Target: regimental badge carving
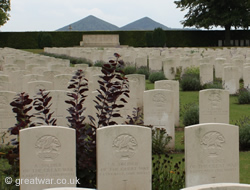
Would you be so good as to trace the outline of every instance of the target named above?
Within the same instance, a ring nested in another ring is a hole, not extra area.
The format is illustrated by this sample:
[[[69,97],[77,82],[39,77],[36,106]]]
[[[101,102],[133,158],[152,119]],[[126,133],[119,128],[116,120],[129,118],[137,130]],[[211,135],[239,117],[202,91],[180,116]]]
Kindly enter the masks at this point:
[[[166,103],[167,101],[167,97],[162,93],[158,93],[153,96],[153,101],[157,103]]]
[[[60,141],[54,136],[49,135],[45,135],[45,136],[40,137],[37,141],[35,145],[35,149],[36,147],[38,157],[42,159],[43,160],[47,161],[51,161],[55,159],[60,153],[61,145]]]
[[[208,98],[209,102],[210,100],[211,110],[216,110],[214,111],[221,109],[221,104],[222,98],[220,92],[213,91],[209,96]]]
[[[224,136],[220,133],[216,131],[212,131],[207,133],[202,137],[201,142],[202,147],[208,155],[210,157],[215,157],[219,156],[222,151],[223,151],[223,147],[226,142]]]
[[[163,83],[163,85],[162,83],[163,89],[173,90],[173,86],[171,84],[167,83]]]
[[[128,160],[132,157],[134,156],[134,155],[137,151],[138,144],[136,140],[132,135],[128,134],[122,134],[118,136],[114,139],[112,146],[118,158],[120,158],[122,160]]]

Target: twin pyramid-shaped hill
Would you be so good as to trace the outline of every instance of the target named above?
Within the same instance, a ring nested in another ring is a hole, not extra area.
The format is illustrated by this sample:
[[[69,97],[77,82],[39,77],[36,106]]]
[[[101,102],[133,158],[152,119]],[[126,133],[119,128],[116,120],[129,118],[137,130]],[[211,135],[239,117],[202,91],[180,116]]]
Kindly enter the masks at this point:
[[[84,18],[78,21],[63,27],[57,30],[58,31],[108,31],[131,30],[129,31],[136,30],[153,30],[156,28],[162,28],[163,30],[167,30],[171,29],[147,17],[142,18],[124,26],[120,28],[116,26],[98,18],[94,16],[90,15],[90,16]]]

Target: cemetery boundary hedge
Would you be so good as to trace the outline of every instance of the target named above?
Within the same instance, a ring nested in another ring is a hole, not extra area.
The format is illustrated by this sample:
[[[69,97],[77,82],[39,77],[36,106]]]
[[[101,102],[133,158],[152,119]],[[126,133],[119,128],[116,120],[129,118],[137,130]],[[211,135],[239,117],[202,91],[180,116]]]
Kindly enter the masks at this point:
[[[0,47],[9,47],[19,49],[39,49],[39,38],[42,34],[46,34],[51,36],[51,47],[70,47],[79,46],[82,39],[82,34],[119,34],[120,42],[121,45],[126,45],[136,47],[147,47],[146,40],[146,34],[154,31],[102,31],[90,32],[76,31],[64,32],[55,31],[51,32],[0,32]],[[209,47],[218,46],[218,40],[224,40],[225,38],[224,31],[219,31],[181,30],[166,30],[166,47]],[[250,30],[231,30],[231,40],[250,40]]]

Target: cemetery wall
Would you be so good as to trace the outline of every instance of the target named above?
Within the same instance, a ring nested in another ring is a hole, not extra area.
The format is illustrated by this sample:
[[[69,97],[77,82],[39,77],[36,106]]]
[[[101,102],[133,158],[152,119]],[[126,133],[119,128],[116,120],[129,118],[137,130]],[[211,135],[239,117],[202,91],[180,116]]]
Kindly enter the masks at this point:
[[[79,46],[83,34],[119,34],[120,45],[126,45],[136,47],[147,47],[146,34],[151,31],[107,31],[85,32],[81,31],[61,32],[54,31],[52,32],[0,32],[0,47],[9,47],[19,49],[35,49],[42,48],[39,45],[39,36],[45,33],[51,35],[51,47],[68,47]],[[203,47],[218,46],[218,41],[225,39],[224,31],[218,31],[178,30],[165,30],[166,36],[166,47]],[[241,30],[237,31],[233,30],[231,33],[231,39],[235,41],[246,40],[250,40],[250,30]],[[236,42],[232,45],[237,45]]]

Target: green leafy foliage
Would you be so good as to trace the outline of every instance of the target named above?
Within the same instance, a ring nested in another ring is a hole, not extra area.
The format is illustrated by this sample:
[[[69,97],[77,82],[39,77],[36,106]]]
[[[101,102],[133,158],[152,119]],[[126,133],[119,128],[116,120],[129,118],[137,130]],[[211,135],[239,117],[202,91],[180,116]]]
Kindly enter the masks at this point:
[[[148,79],[150,74],[149,69],[145,66],[141,66],[143,67],[139,67],[136,71],[136,74],[141,74],[145,75],[145,79]]]
[[[185,69],[184,73],[181,78],[180,85],[183,91],[198,91],[202,89],[202,87],[200,83],[200,77],[199,68],[197,67],[190,67]]]
[[[167,79],[164,74],[163,72],[154,72],[150,74],[149,76],[149,80],[152,84],[153,83],[156,81],[162,80],[166,80]]]
[[[136,72],[136,67],[134,66],[126,66],[124,69],[124,74],[126,75],[131,74],[135,74]]]
[[[128,121],[124,122],[127,124],[134,125],[142,125],[144,124],[143,117],[142,109],[138,107],[139,108],[134,108],[133,113],[132,111],[132,116],[128,115],[127,117]]]
[[[11,1],[9,0],[2,0],[0,3],[0,24],[1,26],[5,24],[9,19],[10,16],[9,13],[11,9],[10,7]]]
[[[157,155],[153,156],[153,166],[152,185],[152,189],[155,190],[177,190],[181,189],[185,187],[185,182],[184,157],[181,161],[175,162],[173,161],[173,157],[166,154],[167,155],[162,154],[164,155]]]
[[[182,109],[182,113],[181,113],[183,117],[183,122],[184,126],[194,125],[195,124],[199,124],[199,106],[197,104],[193,103],[189,103],[185,105],[184,105]]]
[[[246,88],[241,88],[238,93],[238,103],[241,104],[250,104],[250,89]]]
[[[241,126],[239,129],[239,142],[240,150],[245,151],[249,151],[250,149],[250,121],[249,123],[245,123],[247,124]]]
[[[198,28],[203,27],[209,29],[213,26],[220,26],[226,28],[226,45],[230,45],[230,30],[233,25],[236,28],[240,27],[245,28],[249,28],[250,18],[250,13],[249,15],[250,5],[249,0],[241,0],[237,1],[231,0],[223,1],[211,0],[213,1],[207,0],[176,0],[175,3],[178,6],[176,7],[181,9],[181,11],[188,10],[184,17],[186,19],[181,23],[185,26],[194,26]]]
[[[162,128],[155,128],[153,129],[152,130],[152,152],[154,155],[157,154],[166,154],[168,150],[167,146],[172,138],[172,137],[168,135],[166,129]]]
[[[243,116],[239,119],[236,122],[235,120],[235,125],[238,126],[239,126],[239,147],[241,151],[249,151],[250,149],[250,117],[249,115],[245,115]]]

